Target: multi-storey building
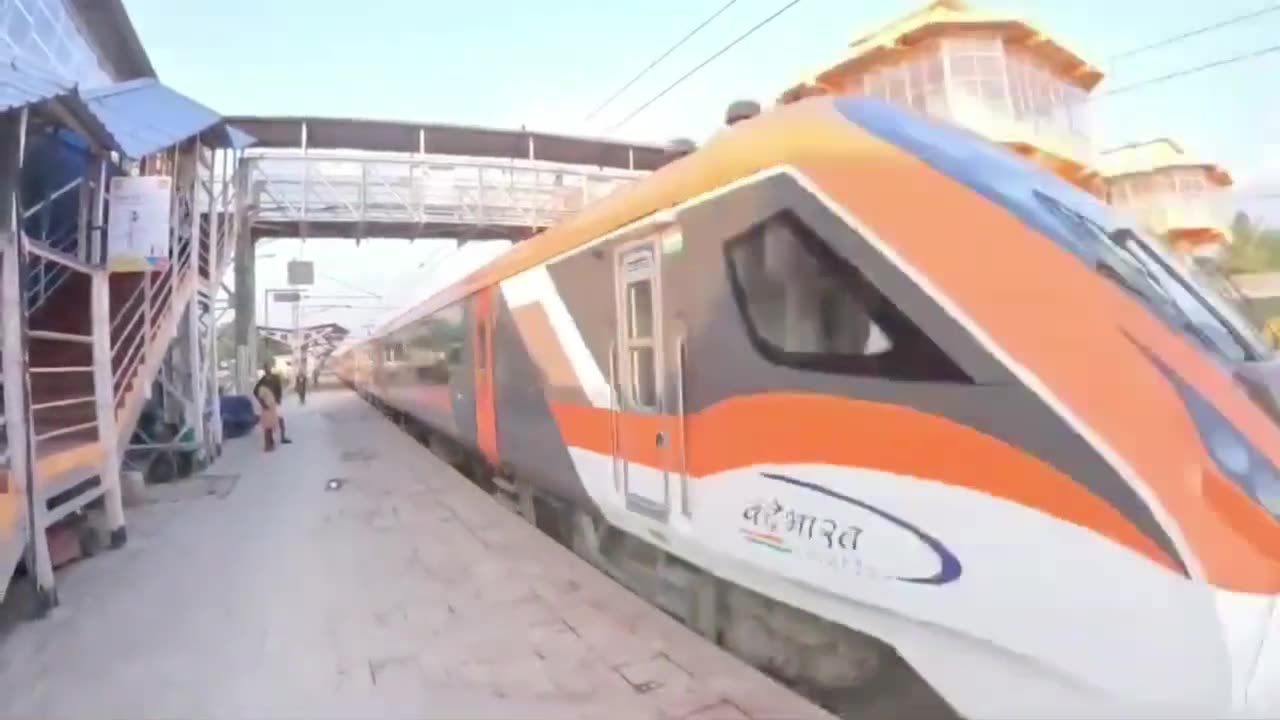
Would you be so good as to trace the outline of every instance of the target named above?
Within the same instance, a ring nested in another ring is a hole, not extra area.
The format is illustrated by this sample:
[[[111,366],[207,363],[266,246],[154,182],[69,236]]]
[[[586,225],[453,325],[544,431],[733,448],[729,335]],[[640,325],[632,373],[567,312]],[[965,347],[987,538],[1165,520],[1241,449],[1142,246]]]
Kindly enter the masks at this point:
[[[781,103],[816,94],[861,94],[880,97],[973,130],[1041,163],[1066,178],[1101,196],[1105,189],[1096,171],[1087,112],[1087,95],[1102,80],[1102,73],[1069,49],[1023,19],[974,10],[961,0],[934,0],[925,7],[851,43],[839,59],[783,93]]]
[[[1130,210],[1151,230],[1166,237],[1175,248],[1184,253],[1215,250],[1228,240],[1231,218],[1230,191],[1233,181],[1229,173],[1217,165],[1188,155],[1179,144],[1165,137],[1154,140],[1122,146],[1103,152],[1100,156],[1100,167],[1106,179],[1107,200],[1113,205]]]

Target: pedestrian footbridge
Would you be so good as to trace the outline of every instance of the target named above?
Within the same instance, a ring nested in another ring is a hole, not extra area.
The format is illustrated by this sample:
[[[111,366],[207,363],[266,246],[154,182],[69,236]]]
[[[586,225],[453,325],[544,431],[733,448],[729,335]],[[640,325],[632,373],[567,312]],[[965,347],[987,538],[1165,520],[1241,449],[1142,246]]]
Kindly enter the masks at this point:
[[[662,147],[533,132],[449,125],[313,118],[244,118],[231,118],[230,123],[258,139],[244,159],[250,217],[255,237],[433,237],[519,240],[564,218],[664,163],[668,152]]]

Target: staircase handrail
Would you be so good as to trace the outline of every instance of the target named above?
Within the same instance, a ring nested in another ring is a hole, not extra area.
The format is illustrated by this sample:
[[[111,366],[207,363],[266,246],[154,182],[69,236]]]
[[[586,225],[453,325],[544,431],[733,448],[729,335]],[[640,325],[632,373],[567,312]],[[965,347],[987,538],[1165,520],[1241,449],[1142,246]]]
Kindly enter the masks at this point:
[[[28,237],[27,248],[30,253],[51,261],[75,271],[91,276],[95,273],[105,271],[101,268],[96,267],[72,255],[37,242],[32,241]]]

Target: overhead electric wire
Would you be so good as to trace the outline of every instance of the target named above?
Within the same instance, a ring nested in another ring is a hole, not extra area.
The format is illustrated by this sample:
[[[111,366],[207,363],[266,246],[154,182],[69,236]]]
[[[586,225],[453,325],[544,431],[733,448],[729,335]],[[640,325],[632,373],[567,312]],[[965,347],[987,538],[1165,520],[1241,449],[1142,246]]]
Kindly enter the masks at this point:
[[[1107,59],[1109,63],[1153,50],[1173,45],[1189,39],[1260,17],[1280,10],[1280,2],[1255,11],[1231,17],[1209,25],[1203,26],[1113,55]],[[801,0],[793,0],[754,26],[696,66],[623,118],[609,127],[605,132],[612,132],[620,128],[713,61],[796,5]],[[1096,97],[1105,97],[1124,93],[1171,80],[1224,66],[1255,59],[1279,51],[1280,46],[1275,46],[1180,70],[1101,92]],[[733,4],[732,0],[692,31],[588,116],[593,116],[613,100],[694,34]]]
[[[462,245],[457,243],[456,238],[453,245],[441,245],[431,248],[431,252],[423,258],[416,267],[415,270],[419,270],[425,267],[429,261],[434,260],[437,266],[442,259],[450,254],[460,249]],[[432,272],[437,268],[433,267]]]
[[[584,120],[590,120],[632,86],[650,71],[714,20],[738,2],[738,0],[729,0],[714,13],[705,19],[688,33],[654,60],[636,75],[618,89],[597,107],[585,116]]]
[[[1280,52],[1280,44],[1223,59],[1206,63],[1125,85],[1098,93],[1093,99],[1113,96],[1183,77],[1213,69],[1246,61],[1257,59],[1270,54]]]
[[[1262,9],[1228,18],[1211,24],[1202,26],[1112,55],[1106,61],[1110,63],[1149,51],[1174,45],[1195,37],[1228,27],[1275,12],[1280,12],[1280,1]],[[1279,51],[1280,46],[1276,46],[1254,51],[1168,73],[1097,93],[1092,99],[1119,94],[1220,67],[1254,59]]]
[[[663,97],[690,77],[759,30],[767,25],[798,4],[802,0],[792,0],[778,10],[755,25],[694,67],[630,113],[621,120],[609,127],[605,132],[612,132],[618,129]]]
[[[1105,61],[1109,63],[1128,58],[1152,50],[1168,46],[1211,32],[1275,12],[1280,11],[1280,2],[1256,11],[1240,15],[1209,25],[1200,27],[1177,35],[1164,38],[1155,42],[1113,55]]]
[[[317,272],[316,274],[320,276],[328,279],[347,289],[356,291],[362,293],[368,297],[373,298],[381,298],[382,296],[365,288],[357,286],[334,276],[326,273]]]

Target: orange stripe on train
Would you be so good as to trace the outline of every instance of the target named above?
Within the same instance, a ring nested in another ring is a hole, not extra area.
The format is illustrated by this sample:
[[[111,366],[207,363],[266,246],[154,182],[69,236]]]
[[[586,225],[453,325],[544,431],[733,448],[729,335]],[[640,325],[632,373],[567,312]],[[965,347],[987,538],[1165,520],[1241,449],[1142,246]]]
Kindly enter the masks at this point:
[[[1178,573],[1180,566],[1120,512],[1065,475],[1040,460],[966,426],[905,407],[808,394],[771,393],[732,398],[686,418],[689,474],[695,478],[754,464],[818,463],[877,469],[979,491],[1035,509],[1053,517],[1088,528]],[[618,414],[617,433],[628,460],[660,468],[667,457],[679,458],[681,450],[673,416]],[[614,454],[610,410],[571,404],[555,404],[552,409],[567,445],[607,455]],[[655,447],[654,437],[661,430],[673,439],[668,456]]]

